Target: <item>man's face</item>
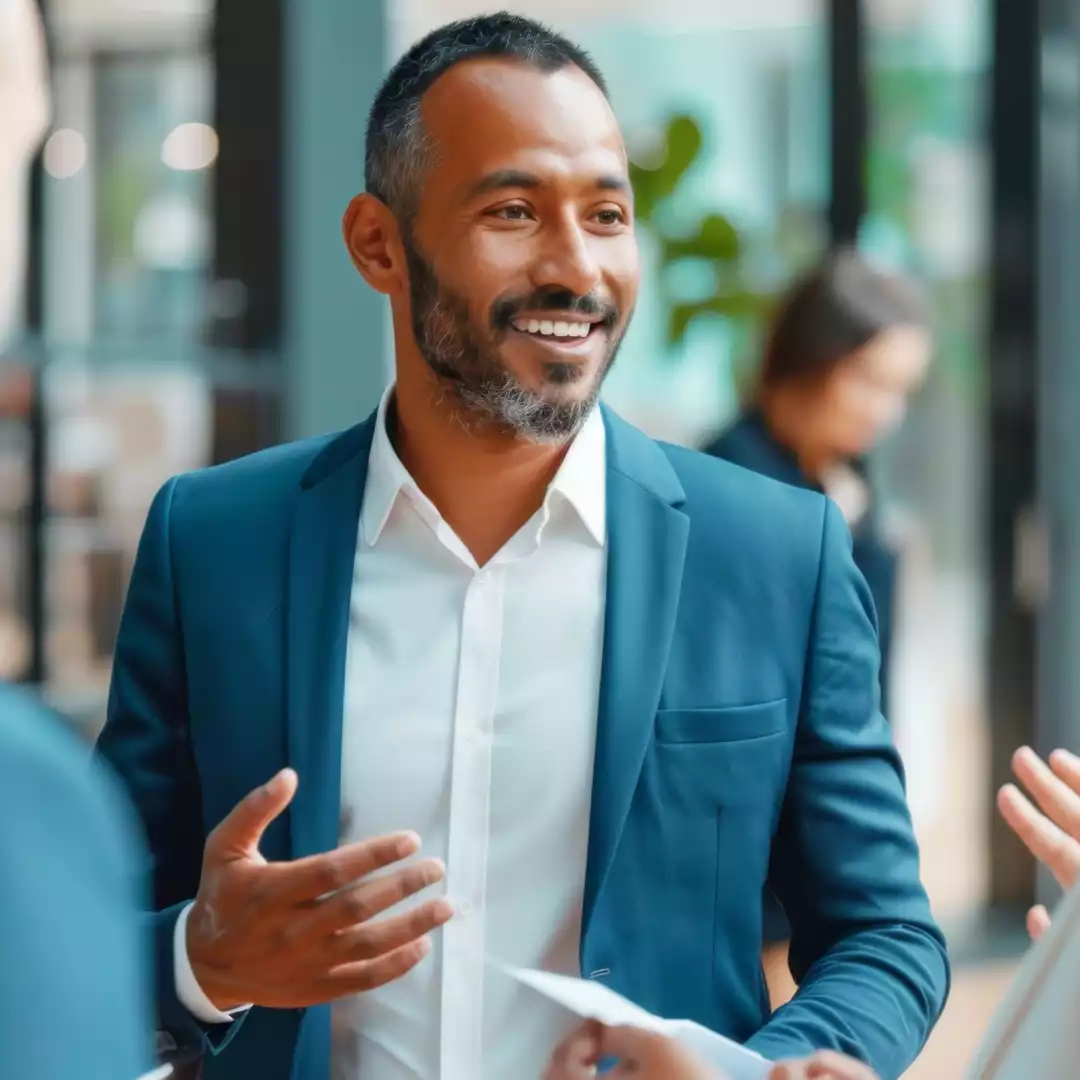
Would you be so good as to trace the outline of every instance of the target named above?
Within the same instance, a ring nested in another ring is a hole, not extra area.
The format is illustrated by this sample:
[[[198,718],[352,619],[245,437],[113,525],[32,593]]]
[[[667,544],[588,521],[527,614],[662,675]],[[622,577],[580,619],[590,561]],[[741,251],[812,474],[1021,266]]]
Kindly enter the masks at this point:
[[[425,174],[416,218],[402,229],[409,274],[409,318],[419,351],[467,422],[490,424],[536,441],[559,442],[574,435],[591,410],[629,322],[638,292],[639,262],[632,218],[632,201],[621,134],[605,97],[585,74],[573,67],[546,74],[520,63],[487,59],[463,63],[440,78],[425,97],[421,114],[434,144],[434,160]]]

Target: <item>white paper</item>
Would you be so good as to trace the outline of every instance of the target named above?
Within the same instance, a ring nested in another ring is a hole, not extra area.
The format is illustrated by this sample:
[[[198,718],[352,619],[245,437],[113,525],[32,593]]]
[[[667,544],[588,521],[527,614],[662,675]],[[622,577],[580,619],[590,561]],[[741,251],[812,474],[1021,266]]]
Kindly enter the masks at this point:
[[[1052,915],[1052,925],[1026,955],[982,1041],[967,1075],[968,1080],[1051,1080],[1078,1075],[1080,1059],[1080,884],[1065,896]]]
[[[597,1021],[607,1026],[630,1026],[667,1035],[708,1063],[721,1070],[725,1080],[767,1080],[772,1064],[757,1054],[693,1021],[663,1019],[648,1012],[596,981],[577,979],[540,971],[517,969],[505,969],[507,974],[583,1019]]]

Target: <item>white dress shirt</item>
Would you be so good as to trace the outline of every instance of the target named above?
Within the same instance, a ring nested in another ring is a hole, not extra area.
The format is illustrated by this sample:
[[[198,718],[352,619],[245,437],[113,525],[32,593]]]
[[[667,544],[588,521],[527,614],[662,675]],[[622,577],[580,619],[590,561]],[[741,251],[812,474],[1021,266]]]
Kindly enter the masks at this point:
[[[574,441],[538,513],[482,568],[418,488],[396,455],[385,430],[388,395],[383,400],[372,445],[356,550],[346,664],[342,756],[342,844],[407,828],[423,837],[423,855],[441,857],[448,867],[443,889],[457,912],[434,937],[432,954],[401,980],[333,1006],[333,1080],[492,1080],[539,1076],[566,1024],[557,1010],[489,965],[490,960],[577,975],[603,636],[606,558],[605,432],[598,409]],[[177,992],[190,1011],[208,1021],[226,1020],[200,992],[184,953],[184,918],[176,929]]]

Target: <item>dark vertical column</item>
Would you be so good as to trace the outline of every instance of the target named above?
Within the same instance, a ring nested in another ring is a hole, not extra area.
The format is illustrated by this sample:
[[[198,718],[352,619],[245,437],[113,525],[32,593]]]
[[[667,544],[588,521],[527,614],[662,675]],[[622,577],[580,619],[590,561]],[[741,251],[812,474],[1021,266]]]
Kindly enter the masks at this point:
[[[215,71],[215,121],[221,147],[214,175],[215,282],[210,299],[209,341],[215,345],[244,349],[271,350],[280,346],[282,295],[283,52],[284,0],[260,0],[257,13],[245,0],[217,0],[212,37]],[[336,106],[344,111],[348,106],[343,101]]]
[[[865,49],[864,16],[860,0],[830,0],[828,7],[828,40],[829,46],[831,194],[829,210],[830,237],[833,243],[853,243],[856,239],[866,203],[865,163],[868,107],[865,74]]]
[[[991,730],[991,790],[987,794],[987,812],[990,816],[990,900],[993,906],[1026,906],[1034,897],[1034,876],[1030,861],[1001,821],[993,805],[994,790],[1010,777],[1010,760],[1015,747],[1035,740],[1037,564],[1041,530],[1036,505],[1037,389],[1038,385],[1037,336],[1038,75],[1038,4],[995,0],[993,7],[993,61],[990,120],[992,237],[988,366],[989,506],[990,627],[987,706]]]
[[[48,523],[47,518],[47,413],[44,402],[45,358],[43,349],[27,358],[32,365],[32,394],[28,417],[29,487],[25,521],[26,558],[26,581],[25,600],[29,639],[29,661],[24,678],[35,686],[44,683],[47,677],[47,607],[46,592]],[[44,237],[43,226],[44,176],[40,154],[33,165],[30,183],[28,214],[28,244],[25,297],[25,325],[27,337],[35,342],[39,341],[43,325],[43,304],[44,288],[43,265]],[[43,19],[47,16],[47,3],[38,0]]]
[[[1043,0],[1040,25],[1041,93],[1039,105],[1039,321],[1039,493],[1049,550],[1047,583],[1040,616],[1038,656],[1038,703],[1036,745],[1043,754],[1060,745],[1080,752],[1080,423],[1080,151],[1080,10],[1074,0]]]

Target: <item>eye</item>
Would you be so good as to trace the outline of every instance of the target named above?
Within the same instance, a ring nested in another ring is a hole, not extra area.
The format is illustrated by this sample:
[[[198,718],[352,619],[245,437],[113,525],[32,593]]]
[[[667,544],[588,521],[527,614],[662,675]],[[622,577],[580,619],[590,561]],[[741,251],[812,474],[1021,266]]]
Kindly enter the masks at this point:
[[[626,222],[626,214],[619,208],[613,207],[609,207],[598,210],[595,216],[596,221],[603,227],[616,227]]]
[[[522,204],[510,204],[501,206],[488,210],[487,215],[507,221],[526,221],[532,219],[532,214],[528,207]]]

